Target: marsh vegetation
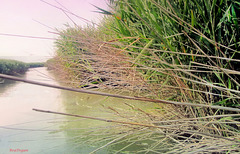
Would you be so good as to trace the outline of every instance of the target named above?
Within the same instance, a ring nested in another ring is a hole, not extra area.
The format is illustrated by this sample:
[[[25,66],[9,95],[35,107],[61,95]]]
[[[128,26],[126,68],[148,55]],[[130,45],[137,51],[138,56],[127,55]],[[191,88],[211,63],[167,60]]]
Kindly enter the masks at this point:
[[[76,139],[77,145],[81,142],[95,144],[99,146],[94,152],[110,147],[119,147],[113,152],[120,153],[167,153],[202,153],[206,152],[211,153],[238,153],[240,149],[239,144],[240,140],[239,127],[240,72],[239,68],[240,46],[239,42],[240,2],[233,0],[191,0],[187,1],[181,0],[109,0],[110,10],[104,10],[96,6],[97,13],[106,14],[100,25],[91,25],[87,27],[73,26],[67,26],[65,30],[57,31],[58,37],[55,42],[56,48],[56,57],[47,63],[48,67],[55,70],[58,74],[59,81],[72,87],[85,89],[90,88],[102,91],[152,100],[159,99],[171,102],[177,102],[177,105],[158,103],[143,102],[148,108],[141,108],[129,103],[107,104],[102,103],[102,107],[108,112],[116,115],[111,117],[117,121],[122,121],[126,124],[112,124],[118,131],[112,132],[110,127],[105,131],[98,129],[87,131],[86,135],[99,136],[85,141],[84,136]],[[227,107],[236,111],[217,108],[212,106]],[[198,104],[198,106],[185,105],[187,103]],[[60,9],[68,14],[68,10]]]
[[[5,74],[11,75],[24,74],[29,68],[42,67],[44,66],[44,63],[41,62],[37,63],[27,63],[15,60],[5,59],[0,59],[0,73]]]

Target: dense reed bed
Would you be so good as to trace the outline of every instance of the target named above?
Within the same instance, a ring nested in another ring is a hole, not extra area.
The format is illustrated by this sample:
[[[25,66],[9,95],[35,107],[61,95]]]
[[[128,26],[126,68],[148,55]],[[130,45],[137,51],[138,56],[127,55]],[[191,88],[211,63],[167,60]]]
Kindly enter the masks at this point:
[[[106,10],[96,7],[99,12],[106,15],[101,25],[82,28],[77,26],[73,27],[68,27],[64,30],[55,33],[59,35],[56,44],[56,57],[48,66],[54,68],[66,78],[72,86],[80,88],[115,89],[111,92],[126,93],[136,96],[172,101],[221,106],[235,108],[239,108],[240,93],[239,88],[239,48],[239,20],[240,2],[234,1],[208,0],[210,1],[192,0],[188,1],[178,0],[169,1],[165,0],[112,0],[108,2],[112,10]],[[174,153],[194,152],[192,153],[216,152],[231,153],[240,151],[239,142],[239,113],[216,109],[187,106],[179,106],[158,104],[158,108],[149,106],[150,110],[146,112],[129,104],[129,110],[122,110],[117,106],[105,107],[126,121],[135,122],[155,126],[165,126],[170,128],[152,128],[144,129],[140,126],[123,128],[123,134],[138,134],[130,139],[124,140],[125,136],[111,139],[105,147],[120,144],[122,139],[130,145],[135,145],[147,138],[152,143],[144,149],[135,150],[134,152],[157,153],[165,152]],[[127,146],[117,152],[127,151]]]

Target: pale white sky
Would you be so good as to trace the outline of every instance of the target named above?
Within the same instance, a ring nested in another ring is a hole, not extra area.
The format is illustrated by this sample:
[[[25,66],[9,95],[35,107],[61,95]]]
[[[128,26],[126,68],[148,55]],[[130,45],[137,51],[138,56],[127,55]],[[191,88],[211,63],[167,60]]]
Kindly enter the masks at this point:
[[[53,7],[48,5],[40,0],[0,0],[0,51],[0,56],[50,56],[54,54],[54,49],[53,40],[35,39],[1,35],[2,34],[11,34],[29,36],[45,37],[52,38],[57,37],[47,31],[53,31],[53,30],[42,25],[35,21],[38,21],[52,28],[64,29],[64,24],[68,23],[71,25],[73,25],[71,21],[62,11]],[[92,11],[98,11],[92,4],[102,8],[107,9],[106,0],[43,0],[45,1],[59,7],[63,6],[72,12],[79,16],[98,23],[100,18],[101,20],[101,15]],[[85,23],[80,19],[68,14],[78,25],[84,25]]]

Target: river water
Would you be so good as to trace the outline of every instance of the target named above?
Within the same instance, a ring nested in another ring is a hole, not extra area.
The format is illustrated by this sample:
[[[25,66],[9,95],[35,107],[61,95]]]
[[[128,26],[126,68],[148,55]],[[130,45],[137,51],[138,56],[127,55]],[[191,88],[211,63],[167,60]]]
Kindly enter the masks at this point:
[[[80,94],[75,92],[71,92],[45,87],[7,80],[3,81],[5,82],[0,84],[0,154],[11,153],[16,152],[58,154],[67,153],[89,153],[97,149],[97,153],[106,153],[121,152],[130,147],[129,144],[131,144],[131,148],[127,150],[129,152],[149,146],[151,141],[145,139],[153,134],[146,132],[143,133],[144,128],[134,130],[137,137],[132,136],[133,132],[131,127],[124,127],[121,125],[114,125],[110,123],[95,120],[85,119],[53,114],[37,112],[32,110],[33,108],[81,115],[109,119],[113,119],[121,120],[121,117],[118,116],[119,112],[132,113],[134,116],[126,115],[123,119],[127,117],[134,119],[135,114],[131,109],[137,105],[143,109],[146,109],[149,104],[145,104],[141,102],[132,101],[85,94]],[[38,81],[58,85],[53,76],[45,67],[30,69],[25,75],[21,76],[26,79]],[[120,142],[111,146],[105,146],[116,141]],[[125,139],[126,136],[133,139],[135,141],[130,143],[130,139]],[[149,134],[147,135],[142,135],[142,141],[138,134]]]

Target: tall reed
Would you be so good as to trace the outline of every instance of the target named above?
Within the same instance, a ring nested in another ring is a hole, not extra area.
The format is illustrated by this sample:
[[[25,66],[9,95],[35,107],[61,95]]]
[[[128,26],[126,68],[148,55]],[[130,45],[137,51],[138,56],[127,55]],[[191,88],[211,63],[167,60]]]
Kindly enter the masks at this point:
[[[121,43],[128,44],[133,43],[128,49],[129,54],[133,59],[132,63],[140,69],[145,78],[152,83],[161,84],[165,81],[163,86],[173,86],[181,91],[182,98],[186,101],[190,100],[195,100],[192,95],[196,93],[201,94],[201,96],[207,103],[235,107],[239,107],[239,66],[240,58],[239,50],[240,48],[238,34],[239,36],[239,18],[240,4],[236,1],[208,0],[210,1],[196,0],[185,1],[181,0],[175,0],[171,1],[165,0],[145,0],[141,1],[127,0],[112,0],[113,11],[112,15],[116,19],[111,25],[116,34],[120,38],[127,37],[131,38],[122,40]],[[138,38],[138,41],[132,40],[133,37]],[[159,92],[163,90],[160,87]],[[103,10],[102,13],[107,14]]]

